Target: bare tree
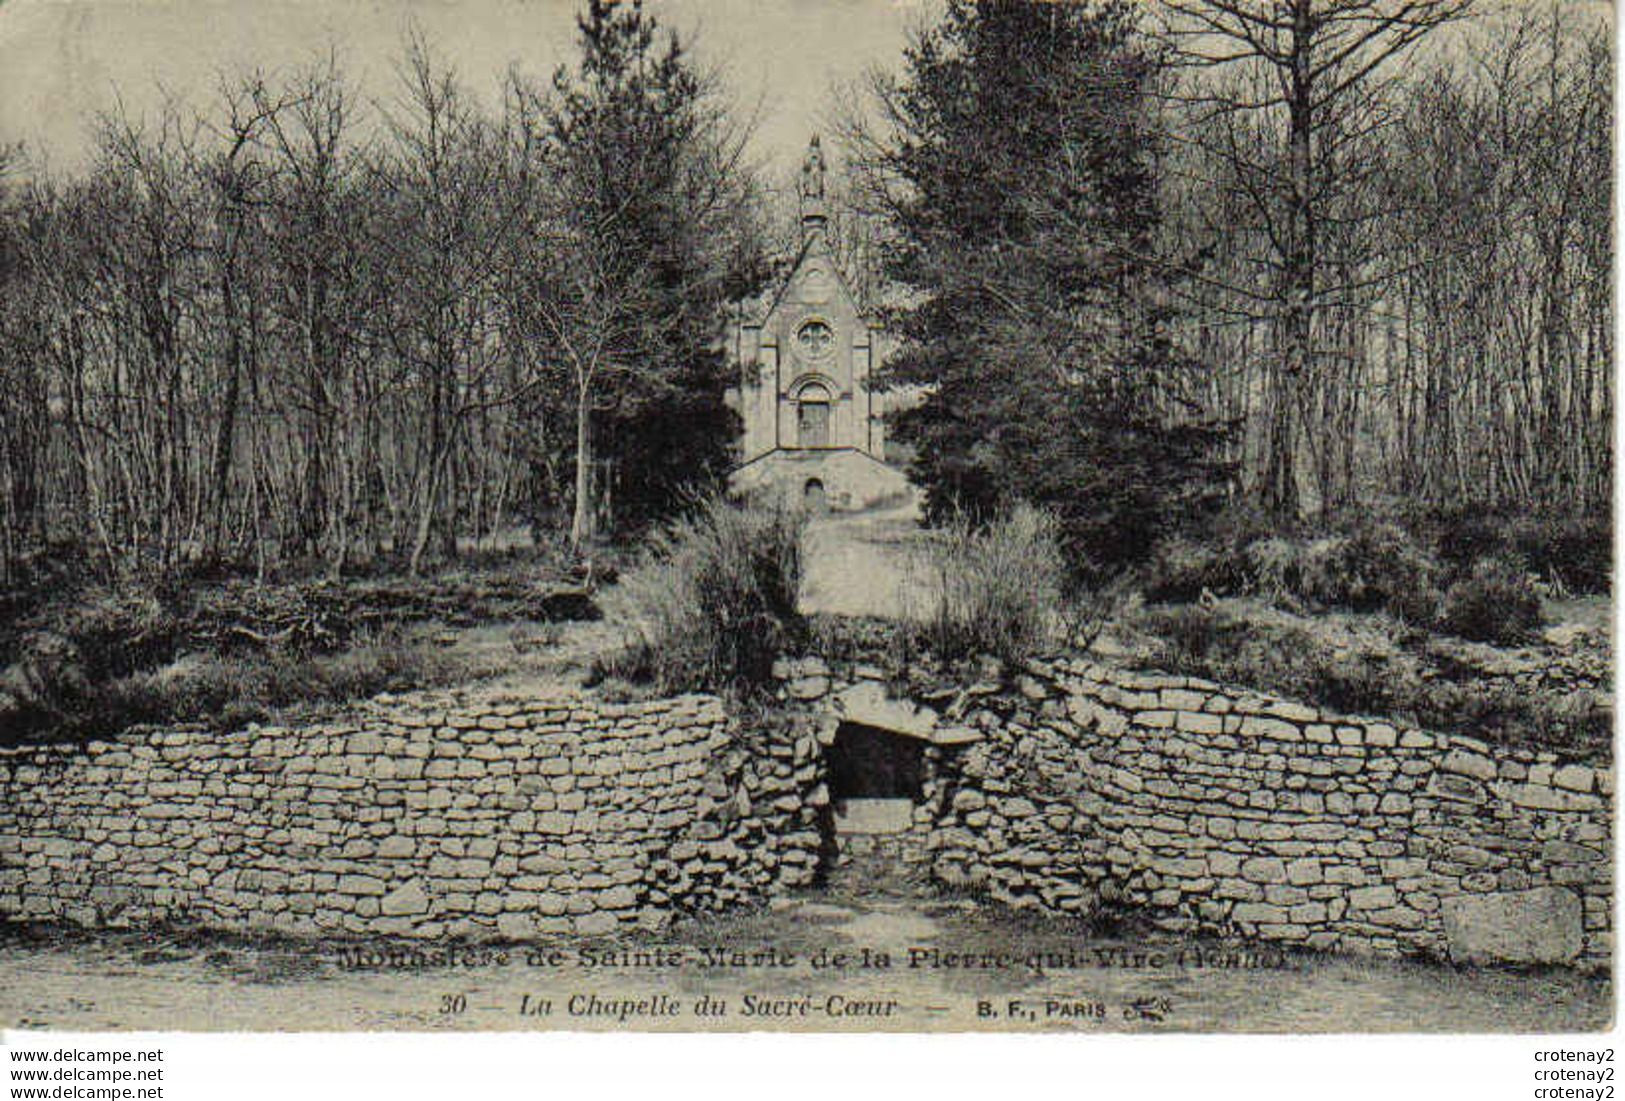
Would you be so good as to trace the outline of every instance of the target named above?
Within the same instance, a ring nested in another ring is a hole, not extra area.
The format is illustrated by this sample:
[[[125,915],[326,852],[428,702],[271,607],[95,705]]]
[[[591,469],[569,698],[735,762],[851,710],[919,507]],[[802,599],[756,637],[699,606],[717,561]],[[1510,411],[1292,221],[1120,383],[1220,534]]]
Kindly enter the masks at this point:
[[[470,102],[451,71],[436,63],[423,39],[414,36],[407,45],[401,104],[385,118],[394,146],[375,161],[371,177],[390,204],[375,245],[386,260],[391,283],[384,304],[389,319],[384,334],[421,401],[426,422],[417,437],[420,453],[413,490],[416,506],[410,556],[410,571],[417,572],[437,531],[442,554],[455,555],[456,467],[453,458],[467,419],[491,398],[485,391],[502,368],[499,263],[507,236],[523,223],[521,205],[505,190],[503,150],[497,133]]]
[[[1275,342],[1257,492],[1263,507],[1280,518],[1296,518],[1300,509],[1298,462],[1306,389],[1323,353],[1317,345],[1319,315],[1331,303],[1342,302],[1370,276],[1353,265],[1329,265],[1322,246],[1331,220],[1361,218],[1343,202],[1363,184],[1357,163],[1348,154],[1387,121],[1381,102],[1399,59],[1436,28],[1463,17],[1473,0],[1165,0],[1166,34],[1177,61],[1193,72],[1176,94],[1187,110],[1179,125],[1225,173],[1219,180],[1242,197],[1267,248],[1263,258],[1274,274],[1266,285],[1238,285],[1235,290],[1272,321]]]
[[[39,350],[45,312],[25,266],[25,240],[31,228],[27,197],[14,194],[9,176],[22,155],[19,146],[0,146],[0,581],[12,581],[26,552],[44,542],[48,467],[49,422],[48,377]]]
[[[1606,20],[1556,5],[1507,11],[1475,28],[1462,46],[1475,60],[1471,66],[1439,67],[1421,82],[1402,124],[1394,129],[1389,195],[1397,216],[1386,229],[1384,245],[1401,259],[1401,276],[1387,294],[1386,380],[1397,397],[1386,429],[1404,493],[1432,503],[1542,510],[1557,500],[1585,515],[1604,512],[1611,497],[1611,396],[1612,312],[1608,248],[1612,64]]]
[[[210,473],[203,500],[208,520],[206,555],[213,560],[220,556],[229,526],[230,480],[236,454],[244,382],[256,372],[255,358],[261,342],[258,267],[262,261],[259,246],[263,236],[258,223],[268,199],[273,169],[267,164],[262,145],[263,134],[289,106],[288,98],[275,98],[267,91],[263,76],[255,74],[236,84],[222,82],[221,99],[225,109],[224,124],[214,131],[219,148],[195,152],[199,162],[192,166],[211,202],[213,227],[204,248],[212,273],[221,341],[218,387],[219,396]]]

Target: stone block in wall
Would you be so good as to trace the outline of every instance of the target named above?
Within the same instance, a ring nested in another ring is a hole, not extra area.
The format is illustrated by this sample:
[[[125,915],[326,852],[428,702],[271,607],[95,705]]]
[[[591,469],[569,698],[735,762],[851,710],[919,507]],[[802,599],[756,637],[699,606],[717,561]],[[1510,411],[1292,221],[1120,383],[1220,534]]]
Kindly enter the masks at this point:
[[[1206,694],[1182,688],[1170,688],[1161,690],[1159,697],[1161,707],[1174,711],[1201,711],[1207,701]]]
[[[1274,700],[1262,709],[1264,713],[1296,723],[1313,722],[1320,718],[1321,713],[1316,708],[1290,701]]]
[[[909,700],[889,697],[882,685],[874,681],[862,681],[837,693],[833,701],[834,710],[846,721],[867,725],[930,741],[938,724],[938,715],[932,709],[917,705]]]
[[[1485,803],[1488,797],[1483,785],[1477,781],[1462,775],[1441,772],[1435,774],[1431,779],[1427,790],[1428,794],[1441,798],[1478,805]]]
[[[1595,774],[1593,769],[1582,765],[1572,764],[1556,769],[1552,782],[1555,787],[1578,793],[1590,793],[1593,789]]]
[[[1249,715],[1240,722],[1239,729],[1241,734],[1254,738],[1271,738],[1282,741],[1303,741],[1303,735],[1297,726],[1277,718],[1260,717]]]
[[[1529,809],[1563,811],[1584,811],[1601,809],[1602,803],[1596,796],[1575,793],[1535,783],[1509,785],[1508,797],[1514,805]]]
[[[1262,884],[1273,884],[1286,882],[1287,873],[1284,861],[1274,857],[1253,857],[1242,861],[1241,874],[1249,881]]]
[[[1378,910],[1393,906],[1397,901],[1397,894],[1392,886],[1383,885],[1352,889],[1349,894],[1349,905],[1352,910]]]
[[[1319,859],[1311,857],[1302,857],[1288,861],[1286,868],[1288,883],[1297,886],[1307,886],[1321,883],[1324,877]]]
[[[1264,902],[1240,902],[1233,909],[1230,916],[1233,921],[1264,925],[1273,924],[1286,924],[1290,918],[1289,911],[1284,907]]]
[[[1452,748],[1438,767],[1444,772],[1471,777],[1482,782],[1489,782],[1496,778],[1497,766],[1489,757],[1460,748]]]
[[[1414,930],[1422,928],[1426,921],[1423,913],[1411,907],[1401,905],[1397,905],[1363,915],[1366,920],[1380,926],[1403,930]]]
[[[1459,897],[1443,900],[1442,915],[1447,946],[1452,961],[1484,963],[1502,962],[1564,964],[1573,962],[1580,954],[1584,939],[1582,905],[1577,893],[1561,887],[1544,887],[1531,890]]]
[[[827,676],[816,675],[799,677],[789,682],[786,690],[792,699],[806,701],[821,699],[830,689],[830,680]]]
[[[1606,855],[1600,850],[1560,839],[1552,839],[1543,843],[1540,850],[1542,860],[1549,864],[1583,864],[1603,861]]]
[[[1217,715],[1195,712],[1180,712],[1177,716],[1176,725],[1179,730],[1189,733],[1216,735],[1222,733],[1222,719]]]

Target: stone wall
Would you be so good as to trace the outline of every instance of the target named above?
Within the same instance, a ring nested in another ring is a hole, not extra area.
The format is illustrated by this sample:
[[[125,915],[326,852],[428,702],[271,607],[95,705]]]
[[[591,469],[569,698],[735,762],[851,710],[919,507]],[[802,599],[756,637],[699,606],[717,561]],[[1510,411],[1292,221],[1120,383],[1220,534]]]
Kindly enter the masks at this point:
[[[1351,717],[1189,678],[1131,673],[1083,661],[1036,665],[1013,692],[952,701],[942,720],[966,723],[980,738],[946,758],[932,846],[934,874],[946,883],[979,885],[1011,905],[1082,911],[1104,902],[1148,911],[1172,928],[1233,933],[1320,949],[1443,958],[1608,965],[1612,954],[1612,770],[1542,752],[1496,749],[1470,738],[1427,733],[1392,722]]]
[[[137,732],[82,748],[34,747],[0,752],[0,912],[13,919],[65,920],[94,925],[179,921],[232,929],[435,937],[520,937],[540,933],[606,934],[629,926],[659,926],[671,913],[718,908],[812,880],[820,845],[808,794],[822,779],[812,736],[742,734],[708,696],[618,705],[582,695],[517,699],[457,693],[375,699],[344,720],[301,729],[253,728],[224,736],[201,730]]]
[[[228,929],[431,937],[594,935],[663,924],[672,914],[729,907],[814,882],[840,851],[832,842],[826,752],[844,722],[923,740],[924,784],[905,835],[863,845],[922,865],[940,884],[978,889],[1011,906],[1087,914],[1106,904],[1144,912],[1169,929],[1235,934],[1326,950],[1607,966],[1612,958],[1612,768],[1354,717],[1187,678],[1129,672],[1077,660],[1036,663],[1012,681],[962,680],[812,658],[779,662],[783,708],[732,717],[710,696],[615,704],[586,693],[527,699],[452,693],[377,698],[340,720],[298,729],[139,732],[80,748],[32,747],[0,752],[0,913],[14,920],[64,920],[97,925],[181,921]]]

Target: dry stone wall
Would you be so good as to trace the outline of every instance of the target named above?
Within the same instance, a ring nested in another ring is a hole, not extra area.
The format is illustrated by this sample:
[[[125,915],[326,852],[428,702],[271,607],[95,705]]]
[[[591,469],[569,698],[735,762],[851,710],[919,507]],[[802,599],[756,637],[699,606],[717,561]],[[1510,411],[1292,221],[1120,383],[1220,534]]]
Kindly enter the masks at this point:
[[[213,927],[290,933],[514,938],[553,933],[596,935],[661,924],[673,913],[723,907],[813,879],[820,844],[807,794],[822,780],[812,736],[743,737],[716,699],[700,696],[618,705],[583,695],[531,698],[420,694],[372,701],[344,720],[298,729],[253,728],[224,736],[201,730],[137,732],[82,748],[34,747],[0,752],[0,912],[13,919],[65,920],[94,925],[181,921]]]
[[[108,926],[166,921],[288,933],[480,938],[607,934],[661,925],[676,913],[725,908],[815,882],[833,854],[827,754],[844,722],[924,741],[924,785],[898,853],[920,859],[939,883],[977,889],[1010,905],[1086,915],[1107,904],[1146,912],[1163,925],[1335,951],[1607,966],[1612,959],[1612,767],[1345,715],[1193,679],[1132,672],[1074,659],[1034,664],[1011,682],[951,680],[805,657],[779,663],[781,710],[732,717],[710,696],[615,704],[585,693],[522,699],[460,692],[377,698],[339,719],[310,727],[138,732],[84,747],[28,747],[0,752],[0,915]]]
[[[1195,679],[1132,673],[1084,661],[1036,665],[1013,692],[953,701],[943,719],[966,723],[982,737],[946,759],[932,845],[934,873],[948,883],[980,885],[1012,905],[1083,911],[1103,901],[1148,911],[1173,928],[1233,933],[1319,949],[1483,961],[1570,963],[1606,968],[1612,956],[1612,769],[1543,752],[1492,748],[1472,738],[1428,733],[1388,721],[1351,717]]]

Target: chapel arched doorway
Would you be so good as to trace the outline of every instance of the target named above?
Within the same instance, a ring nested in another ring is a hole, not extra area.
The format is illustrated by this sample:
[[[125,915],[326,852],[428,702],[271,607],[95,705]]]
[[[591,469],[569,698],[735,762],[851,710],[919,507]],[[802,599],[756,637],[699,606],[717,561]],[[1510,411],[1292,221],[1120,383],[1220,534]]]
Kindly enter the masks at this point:
[[[811,383],[802,388],[797,398],[797,446],[804,449],[826,448],[830,446],[831,394],[821,384]]]
[[[823,514],[828,511],[827,493],[823,482],[817,478],[810,478],[805,484],[803,492],[803,503],[806,509],[815,515]]]

